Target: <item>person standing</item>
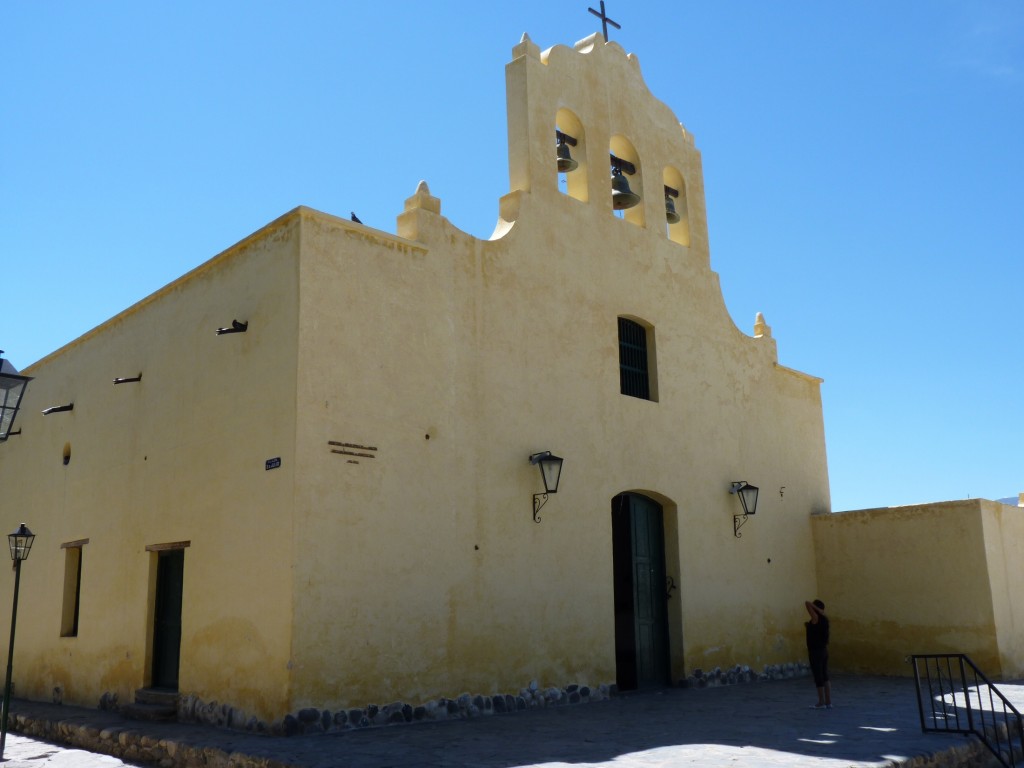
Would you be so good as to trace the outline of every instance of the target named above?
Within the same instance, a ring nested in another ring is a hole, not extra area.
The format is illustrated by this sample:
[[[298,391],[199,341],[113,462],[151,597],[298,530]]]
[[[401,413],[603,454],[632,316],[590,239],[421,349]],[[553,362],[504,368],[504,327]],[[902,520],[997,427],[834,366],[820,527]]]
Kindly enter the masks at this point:
[[[805,606],[810,616],[810,620],[805,622],[807,647],[811,669],[817,691],[818,701],[812,708],[819,709],[832,709],[831,693],[828,669],[829,620],[825,613],[825,605],[819,598],[812,601],[805,601]]]

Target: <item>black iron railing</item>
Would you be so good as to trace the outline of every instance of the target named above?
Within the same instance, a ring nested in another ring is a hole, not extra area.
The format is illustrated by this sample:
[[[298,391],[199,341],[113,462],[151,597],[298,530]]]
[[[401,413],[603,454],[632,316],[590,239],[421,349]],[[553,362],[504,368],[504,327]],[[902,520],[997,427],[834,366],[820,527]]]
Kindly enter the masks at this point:
[[[1021,715],[1011,702],[1000,692],[965,654],[925,654],[910,656],[914,671],[922,730],[926,732],[940,732],[976,735],[1000,761],[1002,765],[1011,768],[1024,765],[1024,727]]]

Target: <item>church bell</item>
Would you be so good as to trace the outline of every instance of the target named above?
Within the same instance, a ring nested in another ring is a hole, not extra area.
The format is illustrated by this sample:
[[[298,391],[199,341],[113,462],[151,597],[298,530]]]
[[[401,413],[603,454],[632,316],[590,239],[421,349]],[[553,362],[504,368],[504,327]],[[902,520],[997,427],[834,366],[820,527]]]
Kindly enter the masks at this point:
[[[612,173],[612,188],[613,210],[622,210],[634,207],[640,202],[640,196],[630,190],[628,181],[619,168],[613,168]]]
[[[666,219],[669,224],[677,224],[681,219],[676,210],[672,196],[670,194],[666,193],[665,199]]]
[[[556,151],[557,161],[557,169],[559,173],[568,173],[574,171],[578,166],[578,162],[571,157],[570,150],[568,144],[561,140],[559,140]]]

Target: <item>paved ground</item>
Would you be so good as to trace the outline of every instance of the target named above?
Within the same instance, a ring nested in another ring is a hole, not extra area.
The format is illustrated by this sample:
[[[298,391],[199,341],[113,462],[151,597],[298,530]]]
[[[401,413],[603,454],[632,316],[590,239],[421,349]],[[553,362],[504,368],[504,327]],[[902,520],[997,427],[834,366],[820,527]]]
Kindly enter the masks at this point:
[[[455,721],[394,726],[290,738],[269,738],[193,725],[131,722],[102,711],[14,701],[11,714],[132,731],[158,739],[234,752],[232,765],[292,765],[301,768],[496,768],[503,766],[558,768],[651,768],[659,766],[719,767],[724,766],[835,768],[842,766],[960,766],[971,741],[965,737],[921,733],[913,680],[892,678],[845,678],[834,682],[834,710],[809,709],[814,700],[813,683],[808,678],[701,690],[670,689],[660,692],[623,695],[604,702]],[[115,768],[126,764],[114,758],[58,747],[13,734],[7,739],[7,767]],[[1024,686],[1000,686],[1013,698],[1024,703]]]

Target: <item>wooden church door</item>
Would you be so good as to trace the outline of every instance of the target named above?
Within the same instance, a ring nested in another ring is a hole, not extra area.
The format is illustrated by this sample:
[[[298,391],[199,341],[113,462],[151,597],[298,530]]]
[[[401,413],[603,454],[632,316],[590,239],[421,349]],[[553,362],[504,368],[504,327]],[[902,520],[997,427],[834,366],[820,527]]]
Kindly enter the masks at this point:
[[[183,592],[183,573],[184,549],[173,549],[159,552],[157,571],[154,618],[152,670],[151,687],[178,690],[181,630],[181,615]]]
[[[626,493],[615,497],[612,502],[613,559],[617,685],[620,690],[665,686],[670,682],[668,651],[669,646],[665,578],[663,510],[659,504],[644,496]]]

